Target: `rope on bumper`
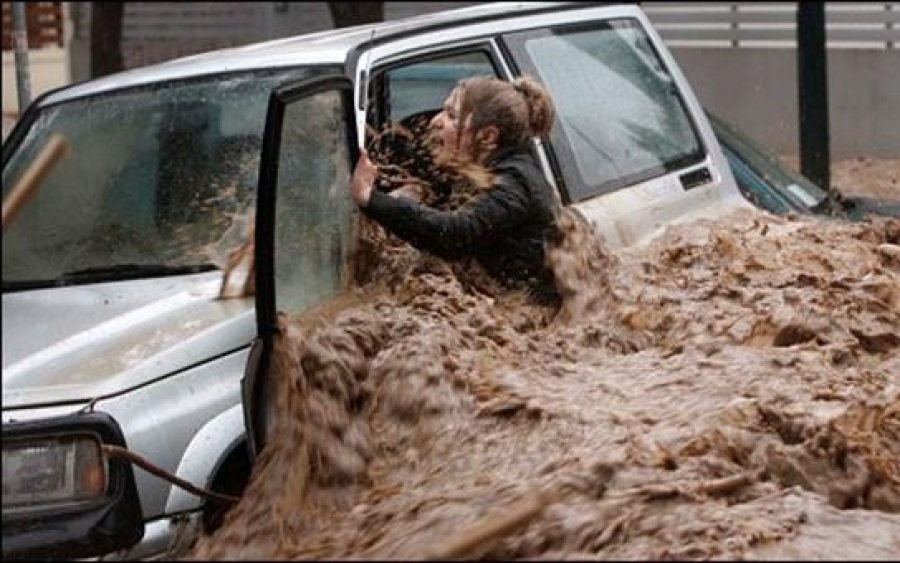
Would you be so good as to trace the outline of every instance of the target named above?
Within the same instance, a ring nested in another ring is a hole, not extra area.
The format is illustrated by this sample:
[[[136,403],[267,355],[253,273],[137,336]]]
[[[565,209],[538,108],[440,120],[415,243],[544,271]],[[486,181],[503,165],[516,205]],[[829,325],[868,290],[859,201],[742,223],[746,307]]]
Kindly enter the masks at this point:
[[[235,504],[239,501],[238,497],[207,490],[196,486],[174,475],[159,467],[142,457],[124,448],[117,446],[104,443],[101,447],[103,452],[111,458],[117,458],[124,459],[140,467],[148,472],[173,484],[195,495],[208,498],[221,503]]]

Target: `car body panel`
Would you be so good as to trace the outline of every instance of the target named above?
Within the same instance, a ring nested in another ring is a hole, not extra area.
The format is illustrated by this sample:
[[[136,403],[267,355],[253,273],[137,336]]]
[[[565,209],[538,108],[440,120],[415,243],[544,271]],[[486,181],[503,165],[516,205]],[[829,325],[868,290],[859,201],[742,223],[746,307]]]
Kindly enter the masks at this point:
[[[739,208],[750,208],[749,203],[742,197],[721,189],[721,174],[708,157],[704,163],[682,172],[663,176],[574,205],[595,229],[610,248],[619,248],[637,245],[650,240],[668,226],[680,222],[719,216]],[[678,176],[704,167],[712,171],[713,181],[706,185],[695,188],[686,192],[682,187]]]
[[[3,294],[3,410],[38,403],[84,401],[121,392],[246,345],[255,333],[251,298],[218,300],[221,273],[88,285]]]
[[[240,380],[246,361],[248,348],[242,349],[214,359],[187,371],[176,374],[125,394],[114,396],[98,402],[94,407],[120,420],[127,433],[128,446],[156,465],[175,475],[180,467],[189,467],[183,460],[188,447],[196,438],[198,433],[217,416],[240,403]],[[173,487],[170,482],[137,469],[135,477],[141,495],[145,518],[154,518],[163,514]],[[202,456],[220,458],[225,454],[210,448],[203,451]],[[204,487],[208,485],[207,477],[199,482],[192,481],[195,486]],[[205,442],[201,441],[193,448],[200,449]]]
[[[222,460],[204,456],[205,452],[210,450],[228,452],[239,446],[244,433],[243,411],[240,404],[235,405],[223,411],[203,426],[194,436],[184,453],[176,473],[189,482],[202,483],[215,473],[215,466]],[[172,514],[196,509],[202,501],[198,496],[183,489],[173,487],[166,502],[165,512]]]

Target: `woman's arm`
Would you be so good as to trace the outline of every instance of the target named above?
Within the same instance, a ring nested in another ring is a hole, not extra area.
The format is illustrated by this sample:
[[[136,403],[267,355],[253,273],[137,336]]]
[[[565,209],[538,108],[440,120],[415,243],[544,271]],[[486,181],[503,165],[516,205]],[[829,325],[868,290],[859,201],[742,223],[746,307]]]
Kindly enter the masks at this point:
[[[504,235],[528,219],[530,213],[528,189],[517,181],[497,182],[491,190],[479,195],[458,210],[449,212],[440,211],[404,198],[395,198],[372,189],[369,195],[368,204],[362,207],[364,212],[388,230],[416,247],[445,259],[454,259],[469,255],[476,249]]]

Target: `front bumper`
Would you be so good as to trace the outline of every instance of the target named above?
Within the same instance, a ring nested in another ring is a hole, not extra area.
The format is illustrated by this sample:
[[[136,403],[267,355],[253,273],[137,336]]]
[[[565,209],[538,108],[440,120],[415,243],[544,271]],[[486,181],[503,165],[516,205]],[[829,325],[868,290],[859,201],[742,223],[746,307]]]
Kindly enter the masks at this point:
[[[139,541],[144,533],[143,516],[131,464],[124,460],[110,459],[108,485],[104,501],[85,507],[75,507],[63,510],[47,510],[33,514],[2,514],[2,558],[57,559],[87,558],[129,548]],[[2,428],[2,440],[12,439],[35,438],[86,431],[98,435],[103,443],[127,447],[118,423],[106,413],[90,412],[30,421],[5,423]]]
[[[159,560],[163,561],[179,559],[185,556],[200,533],[202,524],[202,509],[171,516],[162,517],[145,523],[145,532],[141,541],[129,549],[109,554],[100,559],[104,561],[152,561]]]

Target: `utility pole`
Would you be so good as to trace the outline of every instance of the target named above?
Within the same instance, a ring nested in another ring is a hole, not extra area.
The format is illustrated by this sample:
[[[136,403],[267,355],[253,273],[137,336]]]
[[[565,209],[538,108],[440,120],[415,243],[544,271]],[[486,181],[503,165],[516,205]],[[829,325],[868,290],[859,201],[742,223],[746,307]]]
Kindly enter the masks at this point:
[[[800,154],[801,173],[821,187],[831,192],[830,171],[830,152],[826,39],[824,2],[813,2],[803,1],[798,3],[796,20],[799,104]]]
[[[12,2],[12,7],[16,74],[17,78],[18,110],[20,116],[31,101],[30,88],[30,77],[28,57],[28,48],[26,11],[25,2]]]

